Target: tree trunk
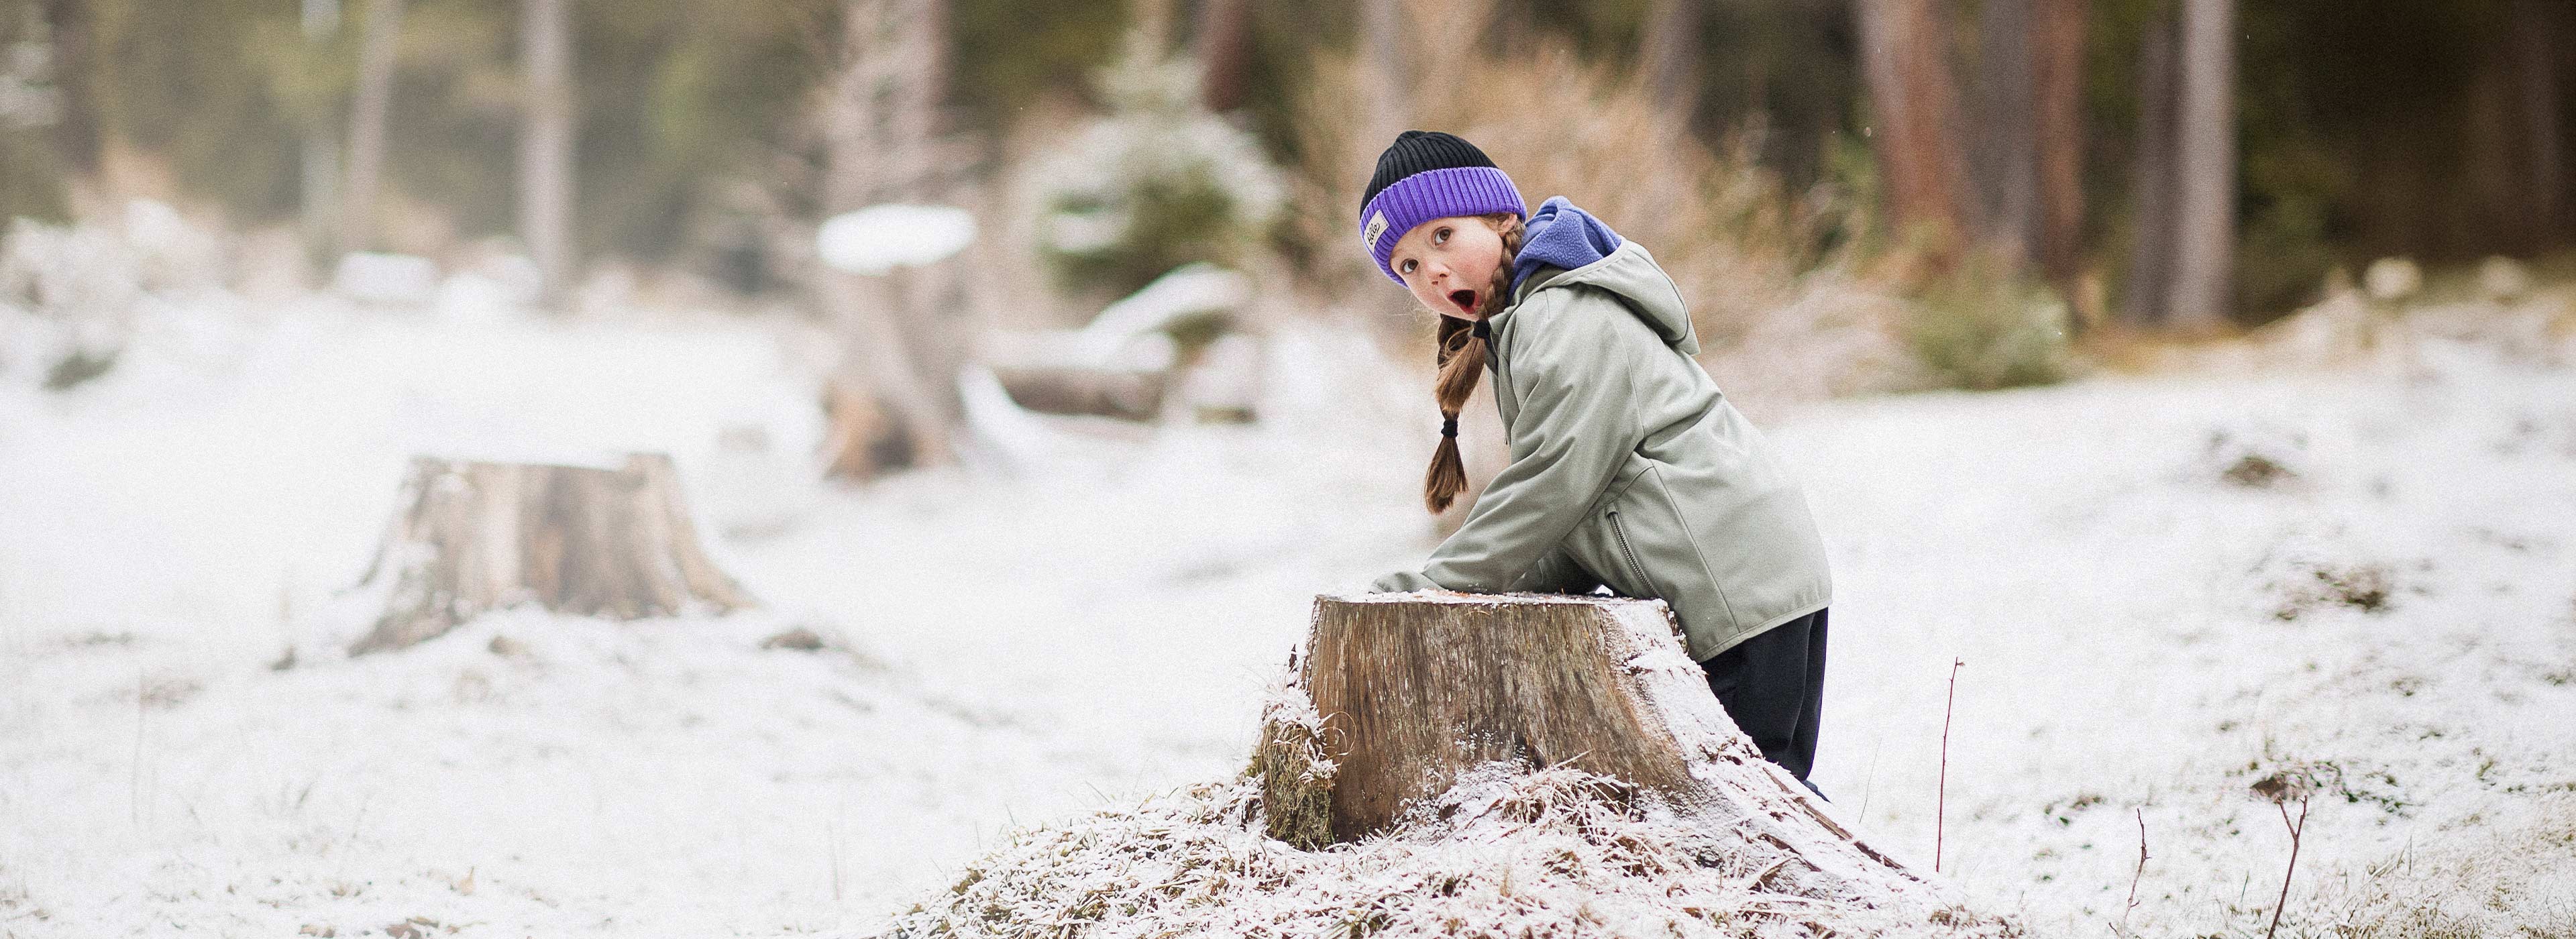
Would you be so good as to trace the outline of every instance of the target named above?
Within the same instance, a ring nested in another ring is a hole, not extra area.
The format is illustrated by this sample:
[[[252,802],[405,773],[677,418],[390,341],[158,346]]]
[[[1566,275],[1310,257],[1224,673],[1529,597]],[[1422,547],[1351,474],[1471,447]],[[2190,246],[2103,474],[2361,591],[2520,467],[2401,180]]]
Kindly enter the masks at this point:
[[[1106,367],[1014,366],[997,364],[992,367],[995,376],[1015,403],[1027,410],[1051,414],[1104,416],[1139,421],[1152,421],[1160,414],[1174,373],[1160,369],[1149,370]]]
[[[90,0],[45,0],[42,10],[49,34],[51,79],[59,94],[59,110],[52,131],[55,146],[69,172],[83,176],[95,175],[99,169],[102,147],[100,118],[92,81],[98,65],[92,60],[96,47],[96,25]]]
[[[402,490],[401,508],[359,586],[390,584],[389,603],[369,634],[351,648],[352,655],[402,648],[440,635],[483,612],[531,600],[557,612],[627,619],[678,614],[696,608],[725,613],[755,602],[704,555],[668,455],[636,452],[619,469],[462,461],[415,456]]]
[[[1197,54],[1201,68],[1201,96],[1204,107],[1211,113],[1222,114],[1243,106],[1247,92],[1251,59],[1251,0],[1203,0],[1197,19],[1196,34]]]
[[[1986,0],[1978,14],[1978,74],[1974,109],[1981,132],[1970,149],[1984,220],[1978,239],[1998,244],[2024,262],[2035,262],[2039,253],[2039,143],[2037,121],[2035,0]]]
[[[2160,324],[2165,313],[2173,261],[2175,234],[2177,90],[2179,83],[2177,24],[2169,19],[2149,23],[2140,50],[2139,87],[2139,118],[2131,182],[2133,236],[2124,289],[2123,314],[2132,325],[2144,327]]]
[[[404,0],[369,0],[359,52],[356,95],[352,110],[348,144],[347,182],[340,195],[341,219],[338,228],[339,250],[343,253],[373,248],[375,208],[384,155],[385,134]]]
[[[300,223],[307,251],[318,253],[328,250],[335,242],[333,228],[342,215],[336,186],[340,171],[338,143],[327,121],[315,121],[305,128],[299,180]],[[309,48],[318,56],[337,35],[342,13],[340,0],[301,0],[300,30]]]
[[[562,309],[573,273],[571,226],[575,111],[570,81],[571,53],[567,0],[522,0],[521,61],[525,84],[519,157],[518,221],[521,238],[526,243],[540,275],[539,306],[556,310]]]
[[[1840,826],[1819,808],[1806,788],[1763,757],[1729,719],[1684,651],[1667,608],[1661,601],[1554,595],[1475,595],[1434,592],[1318,597],[1299,684],[1321,717],[1320,746],[1336,768],[1321,782],[1264,778],[1264,787],[1310,809],[1275,813],[1272,822],[1346,842],[1381,831],[1418,800],[1437,795],[1470,767],[1499,760],[1538,768],[1563,764],[1633,784],[1713,828],[1741,833],[1743,848],[1777,869],[1763,880],[1777,891],[1820,897],[1932,898],[1929,885]],[[1293,729],[1265,728],[1263,748],[1297,742]],[[1273,774],[1290,763],[1256,752],[1255,767]],[[1313,810],[1328,808],[1328,825]]]
[[[1938,245],[1977,231],[1970,207],[1965,153],[1958,135],[1960,104],[1946,53],[1942,12],[1933,0],[1856,0],[1862,44],[1863,75],[1875,118],[1870,136],[1879,160],[1888,209],[1899,229],[1930,228]]]
[[[953,193],[952,175],[961,161],[956,145],[945,138],[941,109],[947,78],[946,6],[942,0],[851,0],[846,5],[841,61],[824,118],[828,149],[824,202],[827,212],[845,212],[884,202],[937,201]],[[842,384],[873,389],[881,409],[911,446],[903,465],[940,464],[952,458],[951,430],[964,411],[955,380],[973,331],[954,260],[874,278],[827,270],[816,279],[818,298],[838,322],[845,343]],[[835,467],[872,463],[867,456],[837,452],[826,455]]]
[[[1363,59],[1368,77],[1362,82],[1368,101],[1357,103],[1367,108],[1372,127],[1372,144],[1377,147],[1387,146],[1410,120],[1410,103],[1405,91],[1408,85],[1405,3],[1401,0],[1360,0],[1360,23]]]
[[[2510,20],[2512,54],[2519,79],[2519,111],[2527,153],[2525,179],[2530,211],[2542,245],[2566,236],[2569,213],[2567,183],[2570,167],[2566,158],[2566,127],[2564,123],[2565,73],[2562,50],[2576,37],[2575,19],[2564,0],[2514,0]]]
[[[2084,165],[2083,88],[2082,65],[2086,40],[2086,5],[2080,0],[2037,0],[2032,27],[2034,109],[2039,213],[2038,242],[2033,258],[2071,302],[2080,265],[2083,218],[2082,170]]]
[[[2235,227],[2234,13],[2234,0],[2184,0],[2182,7],[2181,77],[2177,126],[2177,239],[2166,323],[2186,330],[2208,330],[2225,322],[2230,305]]]
[[[1672,118],[1673,130],[1686,132],[1692,129],[1697,111],[1701,78],[1698,68],[1701,52],[1700,34],[1704,0],[1653,0],[1649,7],[1640,48],[1641,69],[1650,94]]]

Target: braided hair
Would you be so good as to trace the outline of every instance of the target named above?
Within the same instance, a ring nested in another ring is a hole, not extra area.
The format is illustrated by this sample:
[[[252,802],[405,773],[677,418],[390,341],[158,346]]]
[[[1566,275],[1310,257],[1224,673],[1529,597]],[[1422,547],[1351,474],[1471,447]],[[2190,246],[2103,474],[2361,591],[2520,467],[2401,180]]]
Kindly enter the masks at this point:
[[[1502,244],[1501,258],[1474,322],[1447,315],[1437,316],[1435,398],[1443,418],[1442,437],[1425,477],[1425,504],[1434,515],[1446,510],[1467,484],[1457,442],[1457,417],[1486,367],[1489,333],[1485,321],[1506,306],[1513,267],[1525,235],[1523,220],[1518,214],[1506,212],[1478,216],[1496,229]]]

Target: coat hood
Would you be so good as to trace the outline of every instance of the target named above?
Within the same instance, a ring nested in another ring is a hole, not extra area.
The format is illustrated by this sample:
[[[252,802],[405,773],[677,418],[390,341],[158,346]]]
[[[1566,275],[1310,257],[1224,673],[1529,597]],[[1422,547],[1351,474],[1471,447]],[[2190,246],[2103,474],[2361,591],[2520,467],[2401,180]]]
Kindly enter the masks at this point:
[[[1521,280],[1511,304],[1515,307],[1540,291],[1581,285],[1599,288],[1616,296],[1627,309],[1649,324],[1668,345],[1688,356],[1700,352],[1689,314],[1675,283],[1657,264],[1649,252],[1634,240],[1624,240],[1605,256],[1570,270],[1543,263]]]

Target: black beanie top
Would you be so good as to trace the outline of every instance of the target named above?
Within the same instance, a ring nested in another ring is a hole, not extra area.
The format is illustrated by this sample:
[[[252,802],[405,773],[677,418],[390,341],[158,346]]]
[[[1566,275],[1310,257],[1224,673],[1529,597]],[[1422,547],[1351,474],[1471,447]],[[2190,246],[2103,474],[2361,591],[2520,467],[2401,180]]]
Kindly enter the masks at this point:
[[[1389,186],[1411,175],[1437,169],[1497,166],[1490,158],[1472,143],[1449,133],[1434,131],[1406,130],[1379,156],[1374,173],[1364,193],[1360,209],[1365,212],[1370,202]]]

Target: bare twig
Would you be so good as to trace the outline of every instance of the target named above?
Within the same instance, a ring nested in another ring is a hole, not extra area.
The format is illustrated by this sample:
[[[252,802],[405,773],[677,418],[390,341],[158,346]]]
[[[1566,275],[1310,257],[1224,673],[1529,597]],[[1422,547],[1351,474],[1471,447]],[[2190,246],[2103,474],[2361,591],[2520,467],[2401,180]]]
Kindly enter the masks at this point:
[[[2287,812],[2286,803],[2276,803],[2292,841],[2292,848],[2281,891],[2271,922],[2266,931],[2266,939],[2270,939],[2276,930],[2286,904],[2287,893],[2294,875],[2296,860],[2299,852],[2302,832],[2309,808],[2309,800],[2303,796],[2300,800],[2302,810],[2294,823]]]
[[[2125,934],[2129,916],[2137,904],[2136,897],[2136,890],[2143,873],[2143,869],[2149,857],[2147,845],[2147,836],[2142,807],[2135,810],[2140,832],[2140,853],[2121,921],[2121,932]]]
[[[1944,725],[1941,742],[1939,775],[1936,785],[1936,845],[1934,863],[1934,872],[1938,873],[1940,868],[1946,813],[1946,776],[1947,750],[1953,706],[1955,702],[1956,676],[1964,661],[1954,658],[1953,669],[1950,676],[1948,695],[1945,701]]]

